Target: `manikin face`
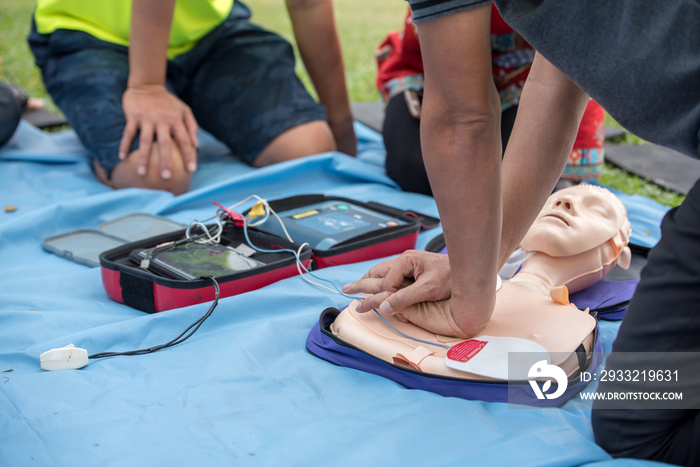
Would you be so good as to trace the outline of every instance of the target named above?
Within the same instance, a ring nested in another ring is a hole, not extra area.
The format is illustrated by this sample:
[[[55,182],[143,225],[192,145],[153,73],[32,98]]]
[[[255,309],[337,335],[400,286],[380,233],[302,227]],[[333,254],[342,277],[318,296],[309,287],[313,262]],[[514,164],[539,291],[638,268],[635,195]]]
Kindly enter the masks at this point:
[[[558,191],[552,194],[522,241],[520,246],[529,251],[539,251],[557,257],[575,255],[595,248],[605,243],[619,232],[626,215],[620,201],[609,191],[596,186],[586,185],[579,185]]]

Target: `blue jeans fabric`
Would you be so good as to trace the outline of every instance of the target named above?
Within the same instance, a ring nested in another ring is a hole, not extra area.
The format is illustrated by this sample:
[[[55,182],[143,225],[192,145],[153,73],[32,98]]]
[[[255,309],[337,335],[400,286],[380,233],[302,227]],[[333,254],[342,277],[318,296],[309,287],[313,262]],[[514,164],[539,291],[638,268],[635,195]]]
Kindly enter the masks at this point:
[[[234,155],[251,164],[263,149],[274,139],[287,130],[307,122],[327,119],[325,109],[312,98],[294,72],[294,54],[291,46],[286,40],[249,22],[250,10],[237,0],[228,18],[204,38],[191,50],[168,61],[166,85],[170,91],[190,106],[199,125],[229,147]],[[34,26],[28,39],[48,91],[84,144],[109,175],[118,162],[118,149],[125,122],[121,102],[128,78],[128,48],[100,40],[84,32],[60,29],[48,35],[39,34]],[[131,150],[138,146],[136,138]]]

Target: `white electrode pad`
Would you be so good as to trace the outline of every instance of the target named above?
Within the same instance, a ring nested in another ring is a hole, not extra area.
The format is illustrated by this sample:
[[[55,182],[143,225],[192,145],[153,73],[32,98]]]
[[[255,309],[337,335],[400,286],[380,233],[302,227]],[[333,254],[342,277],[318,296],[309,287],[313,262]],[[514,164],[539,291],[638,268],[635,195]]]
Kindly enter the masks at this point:
[[[521,338],[507,337],[481,336],[461,342],[451,347],[446,354],[445,365],[453,369],[500,380],[528,380],[528,372],[531,366],[542,360],[550,361],[549,353],[544,347],[533,341]],[[509,366],[509,352],[511,363]]]

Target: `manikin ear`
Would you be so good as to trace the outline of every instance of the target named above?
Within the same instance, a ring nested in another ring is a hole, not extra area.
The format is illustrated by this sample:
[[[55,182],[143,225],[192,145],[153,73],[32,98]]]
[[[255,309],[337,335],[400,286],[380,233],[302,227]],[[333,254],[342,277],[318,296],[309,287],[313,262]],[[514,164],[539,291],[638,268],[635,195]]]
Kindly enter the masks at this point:
[[[621,251],[619,256],[617,260],[617,265],[624,269],[628,269],[630,267],[632,254],[630,248],[626,245]]]

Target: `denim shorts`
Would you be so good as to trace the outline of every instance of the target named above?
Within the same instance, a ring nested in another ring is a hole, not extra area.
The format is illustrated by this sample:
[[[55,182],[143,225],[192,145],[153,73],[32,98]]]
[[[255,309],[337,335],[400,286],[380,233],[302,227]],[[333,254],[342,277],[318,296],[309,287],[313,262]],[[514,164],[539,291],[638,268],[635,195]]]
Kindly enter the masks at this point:
[[[166,84],[169,90],[190,106],[199,126],[227,145],[234,155],[251,164],[268,144],[286,130],[311,121],[326,120],[325,108],[310,96],[294,72],[295,60],[292,47],[286,40],[249,22],[250,9],[236,0],[228,18],[204,38],[191,50],[168,62]],[[121,102],[128,78],[128,48],[100,40],[84,32],[60,29],[48,35],[39,34],[34,25],[28,39],[47,90],[83,143],[109,175],[118,162],[118,149],[125,123]],[[138,136],[132,145],[132,152],[138,145]]]

